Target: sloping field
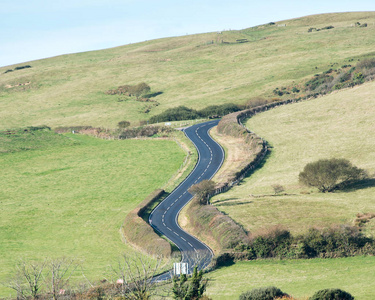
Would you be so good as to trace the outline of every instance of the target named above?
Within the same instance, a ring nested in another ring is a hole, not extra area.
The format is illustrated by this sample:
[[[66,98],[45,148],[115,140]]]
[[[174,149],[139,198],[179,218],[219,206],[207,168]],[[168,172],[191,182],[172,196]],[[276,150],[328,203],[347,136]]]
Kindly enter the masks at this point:
[[[138,140],[108,141],[80,135],[69,134],[65,136],[55,134],[49,131],[37,131],[25,134],[21,131],[14,131],[11,137],[3,133],[0,134],[0,161],[1,168],[0,215],[0,282],[9,277],[17,260],[22,258],[26,260],[42,260],[47,257],[52,258],[71,257],[82,263],[85,275],[94,282],[103,278],[109,265],[114,264],[122,253],[133,254],[135,250],[121,240],[120,228],[127,213],[134,208],[152,191],[163,186],[182,164],[185,154],[175,142],[164,140]],[[9,295],[10,291],[0,284],[0,297]],[[85,281],[81,275],[77,280]]]
[[[259,169],[241,184],[224,194],[216,196],[213,201],[219,209],[225,212],[251,232],[255,232],[273,225],[281,224],[290,229],[292,233],[301,233],[313,226],[323,227],[335,224],[352,223],[357,213],[375,212],[375,204],[374,200],[375,190],[374,180],[370,180],[356,189],[352,189],[330,193],[319,193],[316,189],[300,186],[298,182],[298,175],[303,169],[306,164],[323,158],[346,158],[359,167],[367,170],[372,175],[375,171],[375,101],[373,96],[375,92],[375,83],[371,82],[355,88],[346,90],[313,100],[281,107],[257,115],[247,121],[246,126],[269,142],[273,148],[263,167]],[[271,185],[280,184],[285,188],[285,192],[275,195]]]
[[[183,105],[197,109],[214,104],[221,104],[230,102],[243,103],[250,98],[260,95],[272,96],[272,90],[310,77],[317,73],[342,66],[374,52],[375,38],[374,32],[375,12],[370,12],[317,15],[259,26],[238,31],[226,31],[148,41],[105,50],[67,55],[27,63],[32,68],[14,70],[16,66],[0,67],[0,129],[45,124],[52,126],[85,125],[113,127],[120,121],[129,120],[135,124],[140,120],[144,120],[171,107]],[[137,84],[145,81],[158,96],[151,98],[161,104],[157,107],[155,102],[145,103],[115,95],[106,95],[105,91],[127,84]],[[311,32],[307,31],[312,27],[320,29],[330,26],[335,28]],[[354,26],[355,22],[366,23],[367,27]],[[5,73],[8,69],[14,71]]]

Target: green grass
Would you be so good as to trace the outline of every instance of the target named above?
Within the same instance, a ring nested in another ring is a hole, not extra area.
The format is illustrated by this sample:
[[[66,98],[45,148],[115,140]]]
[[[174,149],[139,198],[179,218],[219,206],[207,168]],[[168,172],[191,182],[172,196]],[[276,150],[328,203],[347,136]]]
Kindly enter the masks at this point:
[[[298,182],[298,175],[307,163],[324,158],[346,158],[359,167],[366,169],[373,175],[375,171],[375,133],[374,129],[375,115],[373,96],[375,92],[375,83],[371,82],[359,87],[342,91],[310,101],[284,106],[256,115],[247,122],[246,126],[269,142],[273,148],[263,167],[247,178],[238,186],[224,194],[218,195],[213,199],[219,209],[225,212],[251,232],[268,226],[280,224],[284,225],[294,233],[300,233],[313,226],[326,226],[339,223],[352,223],[357,213],[375,212],[375,205],[374,201],[375,188],[373,183],[355,190],[340,191],[333,193],[319,193],[316,189],[300,186]],[[280,184],[284,186],[286,195],[273,196],[272,184]]]
[[[103,140],[76,134],[58,135],[48,131],[36,132],[40,144],[35,142],[35,136],[20,133],[13,141],[4,143],[4,135],[0,136],[0,147],[5,153],[0,153],[1,176],[0,207],[0,282],[9,276],[17,260],[21,258],[41,260],[45,257],[57,258],[63,256],[74,257],[81,261],[86,276],[94,281],[102,278],[109,264],[113,263],[123,253],[134,254],[135,250],[121,241],[120,228],[127,213],[134,208],[153,190],[163,185],[177,170],[183,162],[185,153],[175,142],[166,140]],[[0,297],[9,295],[10,291],[0,285]],[[15,148],[34,148],[34,150],[13,151]]]
[[[206,292],[213,300],[228,299],[238,299],[239,295],[244,292],[251,289],[268,286],[275,286],[279,288],[283,291],[299,299],[305,299],[311,296],[318,290],[329,288],[339,288],[352,294],[358,300],[370,300],[374,298],[374,288],[373,283],[375,279],[375,257],[350,257],[352,258],[328,259],[296,260],[266,260],[258,261],[238,262],[229,267],[224,267],[207,275],[211,280]]]
[[[283,27],[264,25],[237,31],[225,31],[221,34],[210,33],[154,40],[105,50],[67,55],[26,63],[33,67],[3,74],[9,67],[0,68],[0,129],[46,124],[50,126],[89,125],[95,126],[114,127],[119,121],[128,120],[135,124],[140,120],[144,120],[171,107],[182,105],[198,109],[214,104],[221,104],[230,102],[243,103],[250,98],[259,95],[271,96],[274,88],[289,85],[328,69],[335,63],[334,68],[350,63],[349,59],[374,54],[375,36],[373,35],[375,16],[375,12],[349,13],[317,15],[276,23],[288,25]],[[144,81],[151,86],[153,92],[163,92],[154,99],[161,104],[153,109],[147,114],[142,112],[147,104],[133,100],[118,102],[118,96],[105,95],[104,92],[125,84],[136,84]],[[308,33],[310,27],[321,28],[332,24],[334,29]],[[368,23],[368,28],[351,27],[355,22]],[[238,44],[235,39],[247,38],[250,42]],[[28,82],[32,83],[26,86],[6,87]],[[231,44],[221,44],[222,40]]]

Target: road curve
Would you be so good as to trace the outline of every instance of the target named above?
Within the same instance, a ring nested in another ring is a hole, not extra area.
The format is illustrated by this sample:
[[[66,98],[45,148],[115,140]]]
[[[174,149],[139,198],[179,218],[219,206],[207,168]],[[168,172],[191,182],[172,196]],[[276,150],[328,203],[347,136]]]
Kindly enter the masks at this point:
[[[219,120],[215,120],[191,126],[184,130],[185,134],[194,144],[198,152],[198,161],[194,169],[184,181],[163,201],[152,211],[149,218],[149,222],[152,227],[166,237],[178,247],[182,254],[182,262],[188,263],[189,273],[192,273],[194,266],[198,265],[199,270],[205,268],[210,262],[213,256],[212,250],[206,245],[180,228],[177,220],[180,210],[194,197],[187,191],[191,186],[203,180],[210,180],[222,165],[224,158],[224,152],[221,146],[212,139],[207,131],[218,124]],[[159,276],[158,280],[168,279],[171,276],[168,272]]]

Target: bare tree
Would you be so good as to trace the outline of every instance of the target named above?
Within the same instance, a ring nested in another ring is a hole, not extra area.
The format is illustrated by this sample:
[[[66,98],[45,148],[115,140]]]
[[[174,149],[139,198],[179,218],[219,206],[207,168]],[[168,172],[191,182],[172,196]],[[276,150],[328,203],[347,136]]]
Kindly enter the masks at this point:
[[[46,264],[46,260],[42,262],[28,262],[24,260],[20,260],[16,266],[16,271],[14,276],[9,282],[4,284],[6,286],[16,291],[17,293],[17,299],[27,299],[31,296],[33,299],[37,299],[44,279],[43,274]]]
[[[273,184],[272,187],[274,191],[275,194],[278,194],[285,191],[285,189],[282,185],[278,184]]]
[[[67,286],[71,277],[79,265],[74,259],[60,258],[61,259],[50,260],[48,265],[49,269],[49,273],[48,280],[49,288],[54,300],[58,298],[59,294],[62,294],[66,291],[64,290]]]
[[[112,275],[115,275],[117,279],[116,282],[120,287],[121,293],[129,299],[136,300],[146,300],[150,299],[153,293],[156,282],[153,278],[159,270],[161,259],[157,257],[156,261],[150,258],[139,255],[133,258],[123,254],[115,266],[111,266]]]

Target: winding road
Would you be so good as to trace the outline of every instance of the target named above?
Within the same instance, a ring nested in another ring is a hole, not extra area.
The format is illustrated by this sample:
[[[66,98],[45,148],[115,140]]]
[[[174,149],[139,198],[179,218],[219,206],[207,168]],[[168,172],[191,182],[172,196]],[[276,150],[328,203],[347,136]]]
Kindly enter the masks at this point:
[[[221,146],[212,139],[207,131],[218,124],[219,120],[215,120],[195,125],[184,129],[185,134],[194,144],[197,149],[199,157],[196,165],[194,169],[189,175],[171,194],[154,209],[149,218],[149,222],[153,228],[166,237],[178,247],[182,254],[182,262],[188,263],[188,273],[191,274],[195,265],[200,269],[207,267],[213,256],[212,250],[206,245],[180,228],[178,221],[178,216],[181,209],[194,197],[187,191],[191,186],[203,180],[210,180],[222,165],[224,158],[224,152]],[[166,273],[159,276],[158,280],[170,278],[170,274]]]

